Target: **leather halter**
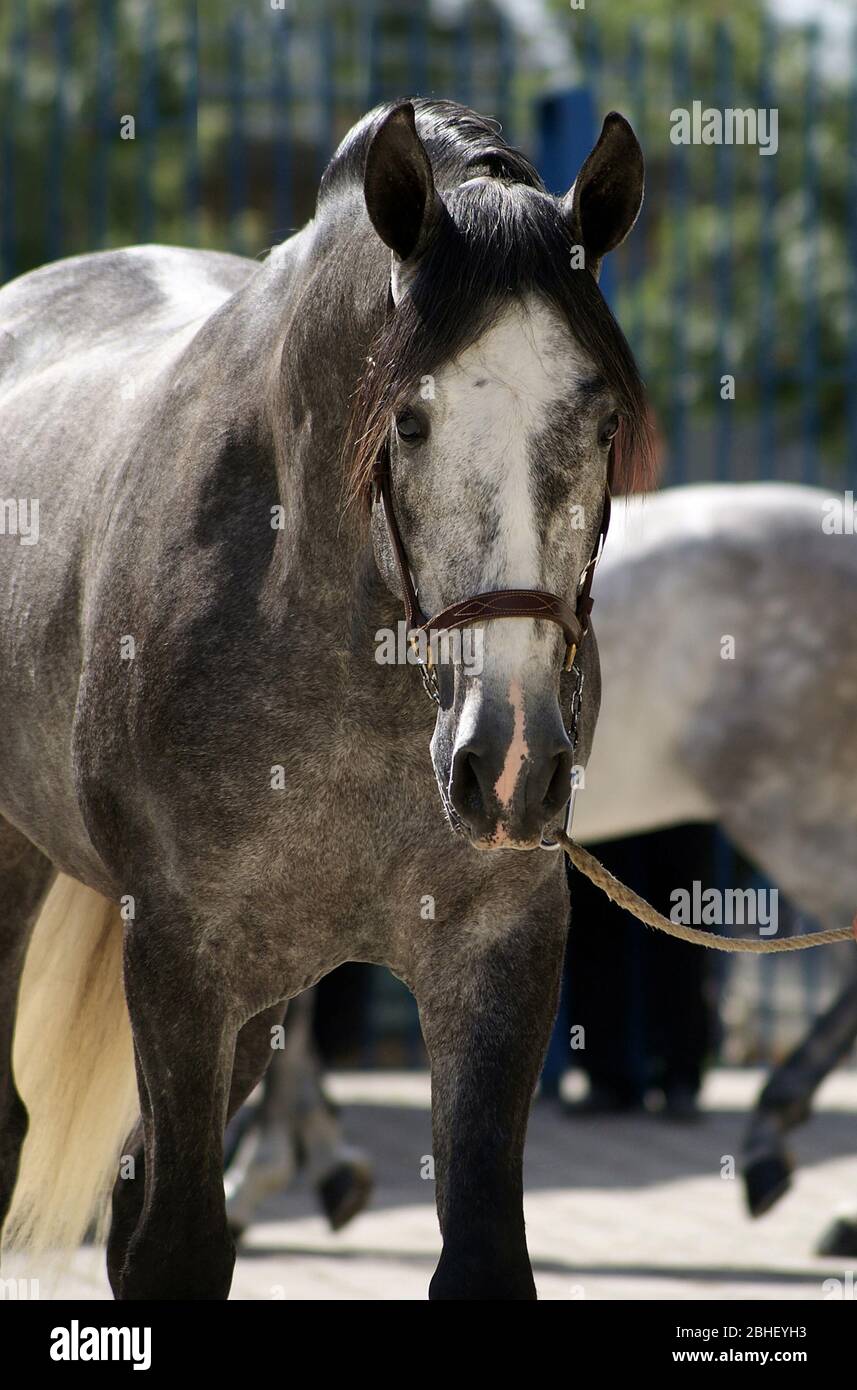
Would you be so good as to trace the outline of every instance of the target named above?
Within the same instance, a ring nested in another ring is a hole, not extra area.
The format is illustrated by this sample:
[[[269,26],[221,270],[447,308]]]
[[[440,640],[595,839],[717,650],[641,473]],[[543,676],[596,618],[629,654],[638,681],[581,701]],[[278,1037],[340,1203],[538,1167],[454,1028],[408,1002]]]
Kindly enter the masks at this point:
[[[455,602],[428,618],[422,610],[393,506],[390,463],[390,447],[388,438],[377,457],[371,483],[373,502],[380,502],[392,546],[402,589],[411,645],[418,654],[419,635],[452,630],[479,622],[510,617],[540,618],[552,621],[562,628],[567,645],[562,670],[571,671],[578,650],[588,630],[592,606],[591,589],[595,568],[609,527],[614,466],[614,451],[611,445],[602,513],[598,534],[591,556],[580,577],[575,605],[558,595],[535,589],[506,589],[483,593]],[[432,668],[431,646],[429,642],[424,672]]]

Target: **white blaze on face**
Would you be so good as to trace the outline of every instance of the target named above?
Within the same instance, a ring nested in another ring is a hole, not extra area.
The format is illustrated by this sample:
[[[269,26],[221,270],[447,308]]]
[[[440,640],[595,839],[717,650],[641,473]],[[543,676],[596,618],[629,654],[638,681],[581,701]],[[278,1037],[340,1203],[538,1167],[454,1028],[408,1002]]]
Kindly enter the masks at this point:
[[[561,515],[543,517],[537,506],[539,448],[561,402],[568,410],[579,396],[583,412],[593,410],[580,386],[598,376],[594,365],[577,345],[564,318],[535,296],[510,304],[481,337],[437,372],[425,411],[430,426],[424,449],[398,457],[399,477],[411,513],[423,520],[408,548],[423,610],[430,614],[477,593],[509,589],[543,589],[570,595],[588,556],[586,534]],[[457,669],[457,699],[438,715],[431,754],[446,794],[452,794],[458,753],[467,751],[469,760],[458,760],[480,783],[494,825],[482,847],[533,847],[530,828],[522,845],[515,837],[528,809],[525,777],[547,770],[563,732],[557,693],[563,636],[557,626],[528,617],[496,619],[483,624],[479,670]],[[567,496],[593,516],[604,482],[593,428],[591,468],[583,429],[568,444],[570,476]],[[552,442],[547,467],[562,468],[562,453]]]
[[[468,592],[513,588],[543,587],[543,568],[532,483],[532,439],[545,427],[553,404],[571,399],[578,382],[592,375],[594,368],[575,343],[565,322],[544,302],[534,296],[511,305],[479,339],[438,372],[432,418],[432,469],[439,495],[437,512],[463,528],[452,543],[473,563]],[[543,636],[541,654],[536,651],[533,620],[502,619],[493,623],[485,647],[484,676],[507,674],[554,649],[556,638],[552,632]],[[432,581],[437,551],[422,568],[428,611],[467,594],[442,592]],[[481,505],[497,521],[497,530],[487,545],[474,544],[473,517]]]

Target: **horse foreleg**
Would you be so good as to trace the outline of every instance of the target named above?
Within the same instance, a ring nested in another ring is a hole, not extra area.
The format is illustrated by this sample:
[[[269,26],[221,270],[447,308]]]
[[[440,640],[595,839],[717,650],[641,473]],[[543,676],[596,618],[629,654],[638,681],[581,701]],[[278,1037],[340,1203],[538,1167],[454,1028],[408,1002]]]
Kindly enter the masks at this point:
[[[55,872],[49,860],[7,821],[0,819],[0,984],[0,1233],[8,1212],[18,1172],[20,1154],[27,1128],[26,1110],[16,1087],[12,1069],[12,1048],[18,991],[31,930],[39,904]]]
[[[112,1212],[107,1251],[107,1265],[111,1285],[118,1297],[126,1261],[128,1245],[138,1224],[143,1208],[145,1185],[145,1158],[142,1122],[129,1140],[127,1156],[133,1160],[127,1171],[118,1178],[113,1191]],[[248,1021],[238,1033],[227,1115],[231,1119],[240,1109],[253,1089],[263,1078],[273,1056],[272,1030],[283,1021],[284,1004],[278,1003]],[[138,1084],[141,1071],[138,1058]]]
[[[443,1243],[442,1255],[430,1286],[430,1299],[531,1300],[537,1297],[524,1232],[522,1171],[524,1144],[530,1108],[556,1011],[566,925],[561,912],[555,921],[524,920],[501,939],[486,942],[485,935],[443,931],[423,954],[414,983],[424,1036],[431,1060],[433,1139],[437,1205]]]
[[[135,1044],[141,1107],[143,1158],[132,1181],[119,1178],[114,1195],[114,1223],[107,1257],[115,1296],[124,1299],[220,1299],[228,1297],[235,1257],[234,1245],[227,1225],[222,1173],[223,1133],[231,1104],[237,1108],[264,1070],[271,1056],[271,1025],[282,1018],[283,1005],[263,1011],[238,1030],[230,1018],[230,1001],[217,986],[215,974],[207,978],[192,953],[176,950],[172,931],[162,932],[151,918],[130,930],[125,947],[125,987]]]
[[[785,1135],[808,1117],[813,1096],[824,1079],[849,1052],[857,1036],[857,981],[851,981],[829,1009],[815,1021],[807,1036],[772,1073],[760,1095],[745,1137],[743,1174],[746,1198],[751,1215],[760,1216],[766,1213],[789,1188],[793,1163],[784,1143]]]

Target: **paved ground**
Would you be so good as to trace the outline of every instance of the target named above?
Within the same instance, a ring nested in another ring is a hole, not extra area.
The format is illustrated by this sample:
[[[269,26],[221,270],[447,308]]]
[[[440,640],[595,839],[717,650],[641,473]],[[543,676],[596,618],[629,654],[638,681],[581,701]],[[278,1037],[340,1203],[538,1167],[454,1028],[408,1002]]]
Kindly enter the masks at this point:
[[[840,1073],[825,1085],[814,1120],[794,1140],[800,1167],[792,1192],[763,1220],[752,1224],[743,1212],[741,1182],[720,1177],[725,1156],[738,1156],[747,1107],[758,1090],[761,1073],[720,1070],[706,1084],[704,1121],[685,1127],[650,1118],[585,1121],[564,1119],[554,1107],[538,1102],[531,1121],[526,1181],[529,1242],[541,1299],[822,1299],[822,1280],[844,1275],[843,1261],[815,1258],[811,1252],[820,1230],[838,1206],[857,1205],[857,1071]],[[423,1156],[431,1151],[427,1078],[420,1074],[374,1073],[333,1077],[330,1089],[346,1108],[349,1136],[376,1154],[378,1186],[371,1208],[340,1235],[329,1235],[308,1191],[296,1190],[272,1202],[262,1222],[250,1232],[238,1261],[232,1296],[242,1299],[423,1299],[439,1248],[431,1182],[420,1177]],[[41,1296],[109,1297],[100,1252],[83,1250],[51,1292],[42,1278]]]

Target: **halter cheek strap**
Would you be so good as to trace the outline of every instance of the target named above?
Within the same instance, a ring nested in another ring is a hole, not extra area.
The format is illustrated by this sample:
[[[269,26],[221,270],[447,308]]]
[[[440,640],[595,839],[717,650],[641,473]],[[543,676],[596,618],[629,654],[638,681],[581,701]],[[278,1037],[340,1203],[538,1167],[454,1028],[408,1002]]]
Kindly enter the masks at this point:
[[[609,527],[613,468],[613,451],[611,446],[608,477],[598,535],[592,554],[582,574],[575,606],[562,597],[536,589],[507,589],[478,594],[450,605],[428,618],[422,611],[393,505],[391,482],[389,441],[378,454],[371,484],[373,498],[381,507],[394,555],[401,585],[411,644],[417,652],[420,635],[452,630],[476,623],[500,618],[521,617],[547,619],[562,628],[567,645],[562,670],[571,670],[578,650],[588,630],[592,606],[591,589],[595,568]],[[431,670],[431,648],[429,644],[426,665]]]

